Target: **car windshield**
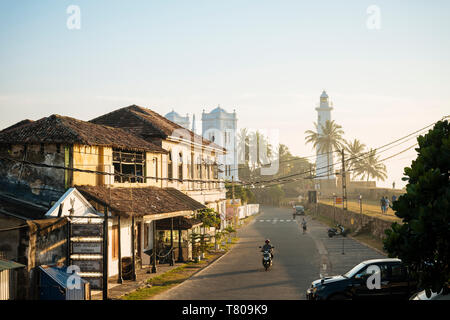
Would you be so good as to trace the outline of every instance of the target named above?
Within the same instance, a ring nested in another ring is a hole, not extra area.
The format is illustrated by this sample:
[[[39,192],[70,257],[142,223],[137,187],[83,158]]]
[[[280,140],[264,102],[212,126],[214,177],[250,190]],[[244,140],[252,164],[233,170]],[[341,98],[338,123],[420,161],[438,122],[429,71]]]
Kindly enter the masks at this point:
[[[349,271],[342,276],[349,278],[350,278],[354,276],[361,268],[365,266],[365,264],[363,263],[361,263],[359,264],[354,267]]]

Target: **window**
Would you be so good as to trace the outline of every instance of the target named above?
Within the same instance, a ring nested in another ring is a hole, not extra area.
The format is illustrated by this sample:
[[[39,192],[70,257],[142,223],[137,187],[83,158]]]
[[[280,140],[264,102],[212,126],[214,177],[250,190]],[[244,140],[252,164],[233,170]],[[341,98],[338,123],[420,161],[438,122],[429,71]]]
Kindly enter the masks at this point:
[[[191,153],[191,159],[190,157],[191,163],[190,162],[191,171],[190,178],[193,179],[194,177],[194,172],[195,168],[194,163],[194,153]]]
[[[154,173],[155,181],[158,182],[159,173],[158,166],[158,160],[156,157],[154,158],[153,159]]]
[[[407,275],[406,268],[400,264],[395,264],[391,266],[391,281],[406,281],[407,279]]]
[[[144,247],[145,249],[149,248],[149,232],[150,224],[144,224]]]
[[[172,158],[172,154],[169,150],[168,159],[168,178],[171,179],[173,178],[173,173]]]
[[[202,179],[202,162],[201,157],[198,157],[197,168],[197,177],[200,179]]]
[[[114,260],[118,259],[119,246],[118,229],[118,225],[113,225],[112,230],[112,244],[111,242],[112,248],[112,259]]]
[[[145,181],[144,175],[145,171],[145,153],[143,152],[130,151],[113,149],[113,163],[115,175],[115,183],[123,183],[127,182],[134,183],[144,183]]]
[[[218,167],[217,163],[214,163],[213,166],[213,177],[214,179],[218,179]]]
[[[178,178],[181,182],[183,179],[183,156],[181,152],[179,154],[178,174]]]

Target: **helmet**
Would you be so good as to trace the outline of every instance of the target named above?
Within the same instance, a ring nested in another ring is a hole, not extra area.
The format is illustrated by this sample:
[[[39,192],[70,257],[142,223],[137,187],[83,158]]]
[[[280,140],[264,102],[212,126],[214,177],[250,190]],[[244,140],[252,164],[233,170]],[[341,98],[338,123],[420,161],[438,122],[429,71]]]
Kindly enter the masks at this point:
[[[266,244],[269,244],[270,242],[269,238],[268,240],[267,238],[265,241]]]

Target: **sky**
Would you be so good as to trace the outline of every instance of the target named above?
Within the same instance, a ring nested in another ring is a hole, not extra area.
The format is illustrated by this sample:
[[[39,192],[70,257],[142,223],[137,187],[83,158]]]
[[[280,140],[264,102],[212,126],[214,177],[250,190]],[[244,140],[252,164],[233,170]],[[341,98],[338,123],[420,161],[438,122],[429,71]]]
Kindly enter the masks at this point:
[[[450,1],[298,1],[233,0],[147,1],[95,1],[91,0],[51,1],[14,1],[2,0],[0,6],[0,129],[24,119],[38,119],[55,113],[87,120],[118,108],[134,104],[150,108],[163,115],[173,109],[182,115],[195,113],[198,122],[204,109],[208,112],[219,105],[231,113],[235,108],[238,116],[238,126],[263,130],[278,130],[280,142],[286,144],[295,155],[308,156],[315,153],[311,146],[305,144],[305,131],[312,128],[317,118],[316,107],[321,93],[325,88],[333,103],[332,119],[343,127],[346,139],[358,139],[373,149],[430,124],[450,114],[450,13]],[[385,162],[389,177],[376,185],[402,187],[403,168],[410,165],[416,151],[411,150]],[[79,29],[68,29],[68,21],[73,22],[73,11],[67,11],[72,4],[80,9]],[[412,144],[412,141],[381,154],[379,158],[384,158]],[[373,5],[379,14],[374,14]]]

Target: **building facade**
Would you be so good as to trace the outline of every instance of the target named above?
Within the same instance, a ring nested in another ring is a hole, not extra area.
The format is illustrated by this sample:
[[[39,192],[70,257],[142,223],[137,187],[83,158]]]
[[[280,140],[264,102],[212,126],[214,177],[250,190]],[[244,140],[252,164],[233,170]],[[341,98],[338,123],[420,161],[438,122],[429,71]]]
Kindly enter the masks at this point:
[[[239,180],[238,173],[238,163],[237,140],[237,119],[236,112],[229,113],[219,106],[207,114],[203,109],[202,118],[202,133],[203,137],[223,147],[227,150],[227,154],[220,157],[219,162],[221,164],[219,177],[225,180],[230,181],[234,179],[235,181]]]
[[[165,117],[166,118],[171,121],[185,128],[186,129],[190,129],[190,121],[188,113],[185,117],[184,117],[180,115],[176,112],[173,109],[172,111],[166,114]]]

